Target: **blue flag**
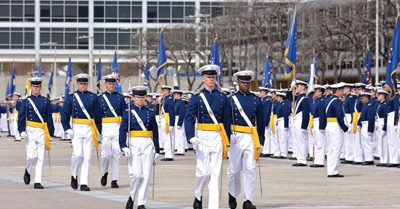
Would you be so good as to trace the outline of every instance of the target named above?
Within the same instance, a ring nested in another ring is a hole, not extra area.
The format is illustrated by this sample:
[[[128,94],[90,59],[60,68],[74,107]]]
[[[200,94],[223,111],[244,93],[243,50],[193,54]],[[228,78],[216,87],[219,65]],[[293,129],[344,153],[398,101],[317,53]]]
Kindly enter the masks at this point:
[[[99,62],[97,68],[97,80],[96,84],[97,90],[97,94],[99,94],[103,91],[101,91],[101,87],[102,71],[102,67],[101,58],[99,58]]]
[[[222,87],[222,67],[220,62],[219,49],[218,40],[219,39],[215,38],[214,43],[211,54],[210,63],[211,64],[213,64],[219,66],[220,69],[219,76],[217,76],[217,84],[216,88],[221,87]]]
[[[396,24],[394,32],[391,43],[388,62],[386,72],[386,78],[387,90],[389,91],[389,95],[392,97],[395,95],[397,82],[396,81],[396,74],[397,68],[400,63],[400,20],[399,22],[400,13],[398,13],[396,20]]]
[[[150,75],[149,68],[146,64],[144,74],[145,81],[144,84],[144,86],[149,86],[150,82]]]
[[[268,54],[266,57],[264,72],[263,75],[262,86],[265,87],[272,88],[272,83],[270,67],[270,62]]]
[[[48,91],[47,98],[49,98],[50,99],[52,91],[53,81],[53,73],[55,72],[51,72],[51,73],[48,84]]]
[[[311,80],[311,76],[313,80],[314,79],[317,77],[318,77],[318,69],[316,63],[316,57],[314,52],[312,58],[312,62],[311,64],[312,66],[309,72],[308,78],[308,82],[309,84]],[[314,73],[313,74],[313,75],[310,74]],[[312,71],[313,69],[313,73]]]
[[[289,28],[288,35],[285,46],[284,56],[284,60],[286,64],[285,67],[285,74],[287,77],[295,73],[296,67],[296,62],[297,42],[297,24],[296,9],[296,5],[294,5],[294,6],[291,23]]]
[[[370,82],[372,78],[371,69],[370,51],[369,47],[368,46],[366,52],[365,57],[365,61],[364,66],[362,70],[361,82],[365,84],[371,83]]]
[[[42,65],[41,58],[39,58],[38,69],[37,77],[38,75],[38,77],[42,77],[42,73],[43,75],[42,70]]]
[[[158,50],[158,59],[156,67],[157,67],[157,76],[156,80],[161,84],[161,78],[165,76],[165,67],[167,64],[167,60],[164,43],[164,34],[162,30],[160,33],[160,34]]]
[[[117,75],[118,79],[116,85],[116,90],[118,93],[122,93],[122,89],[120,84],[119,81],[119,68],[117,60],[118,60],[117,53],[116,51],[114,54],[114,56],[112,66],[112,70],[113,74]]]
[[[67,66],[67,74],[65,84],[65,101],[68,97],[70,92],[70,85],[72,78],[72,66],[71,57],[69,57],[69,60]]]
[[[15,91],[16,87],[14,83],[15,79],[15,72],[16,74],[15,70],[15,66],[13,62],[11,73],[10,80],[7,84],[6,92],[6,96],[12,96]]]

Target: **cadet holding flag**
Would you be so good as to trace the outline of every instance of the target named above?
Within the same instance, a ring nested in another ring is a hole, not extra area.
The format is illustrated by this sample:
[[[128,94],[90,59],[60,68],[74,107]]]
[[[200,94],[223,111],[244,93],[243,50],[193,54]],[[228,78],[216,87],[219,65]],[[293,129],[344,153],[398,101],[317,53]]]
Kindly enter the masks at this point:
[[[33,77],[29,79],[31,86],[31,95],[26,98],[21,104],[21,105],[18,117],[18,130],[21,136],[26,142],[27,162],[24,177],[24,181],[27,185],[30,183],[32,171],[32,166],[36,160],[35,180],[34,187],[36,189],[44,189],[41,184],[45,149],[50,150],[50,136],[53,136],[54,130],[52,115],[50,104],[50,100],[40,95],[41,86],[43,79],[39,77]]]
[[[238,82],[239,90],[229,100],[233,116],[232,120],[230,141],[231,145],[229,149],[228,187],[229,193],[229,208],[236,208],[237,204],[236,199],[239,195],[241,191],[240,171],[243,171],[243,182],[244,198],[243,209],[251,209],[256,208],[252,203],[253,195],[255,190],[256,176],[256,162],[259,158],[261,145],[264,143],[265,121],[265,114],[261,100],[258,96],[250,92],[250,83],[255,77],[254,72],[245,70],[235,73],[233,78]]]
[[[94,119],[95,107],[97,95],[87,90],[88,86],[89,76],[88,74],[79,74],[75,76],[78,86],[78,90],[71,94],[67,97],[61,112],[61,121],[63,128],[68,136],[72,138],[72,142],[73,150],[71,164],[71,186],[74,190],[78,188],[77,173],[81,164],[80,191],[90,191],[90,189],[87,185],[90,168],[90,163],[92,147],[92,143],[98,150],[99,143],[97,137],[99,133],[95,124]],[[72,127],[69,125],[72,117]]]
[[[202,75],[202,80],[204,87],[195,93],[191,98],[185,115],[184,126],[187,138],[196,150],[197,163],[196,170],[195,199],[193,205],[194,209],[202,209],[202,198],[204,186],[208,183],[209,193],[209,200],[208,209],[219,209],[219,181],[221,170],[222,160],[227,158],[230,132],[230,113],[228,101],[226,95],[214,88],[216,81],[216,77],[221,69],[216,65],[206,65],[198,70]],[[195,125],[197,119],[197,133],[195,130]]]
[[[126,105],[124,101],[123,95],[115,91],[117,79],[119,78],[115,74],[111,74],[103,77],[105,84],[105,91],[101,95],[97,96],[96,110],[95,117],[97,128],[102,136],[102,150],[101,155],[102,159],[102,169],[103,175],[101,179],[101,185],[106,186],[107,184],[108,168],[111,160],[112,162],[112,177],[111,188],[117,188],[120,186],[117,184],[119,169],[120,148],[119,145],[119,129],[123,113],[126,109]]]
[[[153,164],[155,164],[160,152],[158,140],[158,127],[156,121],[154,112],[148,109],[145,105],[145,97],[147,93],[147,87],[143,86],[136,86],[129,90],[131,93],[133,100],[129,105],[129,109],[124,112],[119,132],[119,145],[127,158],[128,158],[128,169],[130,180],[130,196],[126,205],[126,209],[132,209],[137,196],[138,209],[146,209],[145,205],[147,201],[148,184],[152,171]],[[128,143],[126,142],[127,138],[127,133],[129,134]]]

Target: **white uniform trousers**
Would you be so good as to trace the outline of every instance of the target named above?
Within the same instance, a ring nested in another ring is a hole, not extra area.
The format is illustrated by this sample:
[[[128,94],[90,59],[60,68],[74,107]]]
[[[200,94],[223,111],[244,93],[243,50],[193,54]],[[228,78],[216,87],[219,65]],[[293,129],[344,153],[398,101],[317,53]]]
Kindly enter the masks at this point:
[[[80,166],[81,166],[80,183],[82,185],[88,185],[88,179],[90,167],[90,163],[92,148],[93,139],[92,138],[92,132],[90,126],[85,124],[73,124],[73,128],[74,134],[72,141],[73,151],[71,161],[71,174],[75,179]]]
[[[254,159],[254,143],[252,138],[250,134],[246,133],[242,133],[236,132],[237,133],[232,133],[230,142],[229,155],[229,166],[227,174],[228,174],[228,190],[231,195],[236,198],[240,195],[241,189],[241,171],[243,171],[243,182],[244,200],[248,200],[252,201],[253,195],[255,190],[256,176],[256,162]]]
[[[307,163],[308,147],[308,135],[307,130],[305,130],[301,129],[302,121],[302,112],[301,112],[296,115],[294,119],[293,134],[293,144],[294,152],[296,153],[297,163],[305,164]]]
[[[44,133],[43,129],[34,127],[27,126],[26,131],[28,138],[25,142],[26,146],[27,159],[26,166],[27,170],[30,175],[32,175],[32,167],[35,162],[36,162],[35,171],[35,183],[41,183],[42,181],[42,177],[44,161],[45,147],[44,137]]]
[[[112,162],[112,180],[118,180],[119,168],[120,151],[119,140],[119,127],[120,127],[119,123],[102,123],[102,144],[101,142],[102,149],[101,154],[102,162],[102,166],[103,176],[107,171],[108,173],[108,168],[111,160]]]
[[[364,162],[364,152],[362,140],[361,127],[359,126],[357,126],[357,131],[354,135],[353,152],[354,158],[354,162],[358,162],[359,163]]]
[[[159,140],[160,138],[159,143],[159,147],[163,149],[164,147],[163,134],[162,129],[163,131],[161,124],[161,120],[159,115],[156,115],[156,121],[158,126]]]
[[[288,129],[284,127],[284,118],[278,118],[277,121],[277,129],[276,127],[277,134],[277,138],[279,150],[277,157],[287,157],[288,151]]]
[[[271,139],[271,130],[270,126],[266,126],[265,129],[265,135],[264,133],[265,139],[262,151],[261,153],[264,154],[272,154],[271,144],[272,146]]]
[[[15,113],[13,117],[14,129],[14,135],[15,139],[19,141],[20,139],[21,141],[21,137],[18,130],[18,115],[16,114]]]
[[[325,147],[326,139],[325,134],[325,130],[320,130],[319,127],[319,120],[320,119],[316,118],[314,119],[313,120],[313,140],[315,145],[314,150],[314,164],[320,165],[324,165],[325,159],[325,154],[326,152]]]
[[[369,133],[368,130],[368,121],[363,121],[362,123],[361,132],[362,140],[362,144],[364,156],[364,160],[367,161],[372,161],[374,160],[373,151],[373,133]]]
[[[308,127],[307,131],[308,141],[308,156],[310,157],[314,157],[315,153],[315,145],[313,129],[309,127]]]
[[[352,115],[350,114],[345,114],[345,116],[346,126],[347,124],[350,130],[344,133],[345,149],[345,160],[350,161],[354,161],[354,154],[353,156],[354,148],[354,142],[355,137],[351,130],[352,128],[350,121],[351,122]]]
[[[165,158],[174,158],[175,148],[174,126],[169,125],[169,130],[168,134],[166,131],[165,122],[164,123],[165,119],[163,117],[161,120],[162,133],[162,137],[164,146]]]
[[[338,170],[340,163],[340,152],[342,148],[343,144],[343,132],[341,128],[338,123],[339,122],[327,122],[326,131],[325,129],[326,136],[329,140],[329,146],[327,152],[327,175],[335,175],[339,173]]]
[[[137,205],[145,205],[147,202],[147,197],[149,180],[152,173],[155,150],[153,142],[151,138],[141,137],[131,137],[129,144],[130,144],[129,148],[131,152],[131,155],[128,160],[128,169],[130,180],[130,196],[134,202],[137,194]]]
[[[392,164],[400,164],[399,154],[398,149],[398,135],[396,131],[397,127],[394,125],[394,121],[395,117],[394,116],[394,112],[390,112],[387,116],[387,139],[388,143],[389,159],[389,163]]]
[[[0,118],[1,124],[1,131],[3,132],[7,132],[8,130],[8,122],[7,113],[1,113],[1,120]]]
[[[196,149],[196,158],[197,156],[196,172],[195,197],[199,200],[201,200],[203,193],[203,189],[208,183],[209,193],[209,198],[208,209],[219,209],[219,182],[222,163],[222,140],[219,132],[215,131],[204,131],[198,130],[197,132],[200,143]]]
[[[17,128],[16,124],[14,120],[15,114],[10,113],[11,118],[10,123],[10,134],[11,136],[15,136],[16,128]]]
[[[277,129],[276,131],[277,127],[276,124],[274,124],[275,128],[275,133],[272,132],[272,128],[271,131],[270,139],[271,141],[271,154],[277,157],[281,156],[280,155],[279,142],[277,136]]]
[[[373,137],[373,149],[374,157],[380,157],[381,147],[382,147],[381,142],[383,142],[379,139],[378,138],[377,131],[378,133],[377,128],[378,130],[377,125],[378,121],[377,120],[379,119],[376,119],[375,122],[375,127]]]
[[[175,141],[175,150],[177,150],[176,154],[185,154],[186,138],[184,128],[184,124],[181,125],[183,126],[179,126],[177,125],[179,118],[179,116],[176,116],[175,119],[175,126],[174,131],[175,137],[174,135]]]
[[[293,117],[291,116],[289,116],[289,120],[288,135],[288,150],[293,152],[293,153],[292,157],[296,157],[296,155],[293,143],[294,134],[293,121]]]
[[[384,118],[378,118],[376,121],[376,133],[375,135],[377,140],[381,142],[377,143],[377,144],[381,146],[379,148],[380,150],[380,163],[385,164],[389,163],[389,159],[388,144],[386,133],[383,129],[384,123]]]

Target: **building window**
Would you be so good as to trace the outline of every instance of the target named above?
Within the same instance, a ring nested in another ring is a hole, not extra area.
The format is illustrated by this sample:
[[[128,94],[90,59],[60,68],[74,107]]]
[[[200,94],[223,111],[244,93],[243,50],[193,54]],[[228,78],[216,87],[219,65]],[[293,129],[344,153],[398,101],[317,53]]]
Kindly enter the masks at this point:
[[[149,23],[174,23],[193,22],[193,20],[187,17],[195,14],[195,2],[183,2],[185,1],[178,2],[172,1],[174,2],[162,2],[150,1],[148,2],[147,15]]]
[[[34,0],[0,0],[0,21],[5,22],[10,22],[8,21],[17,22],[23,22],[21,21],[33,22],[34,20]]]
[[[40,48],[43,49],[50,49],[50,47],[45,43],[49,42],[53,42],[57,43],[57,49],[74,49],[72,50],[81,49],[88,49],[88,42],[89,42],[88,38],[77,39],[77,37],[84,36],[88,36],[88,29],[86,28],[41,28],[40,34],[41,34],[40,41],[41,45]]]
[[[34,28],[0,28],[0,49],[33,49],[34,47]]]
[[[88,6],[88,0],[71,1],[65,0],[67,1],[41,1],[40,9],[40,13],[41,21],[44,22],[88,22],[88,15],[89,11]]]

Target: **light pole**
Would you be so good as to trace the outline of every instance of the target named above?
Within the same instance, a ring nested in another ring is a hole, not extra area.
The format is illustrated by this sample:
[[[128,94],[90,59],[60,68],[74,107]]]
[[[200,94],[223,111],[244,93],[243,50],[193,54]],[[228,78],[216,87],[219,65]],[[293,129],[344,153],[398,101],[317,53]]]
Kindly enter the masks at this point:
[[[379,81],[379,70],[378,72],[379,64],[379,0],[376,0],[376,12],[375,16],[376,20],[376,29],[375,34],[376,32],[375,41],[375,83],[378,83]]]
[[[88,39],[89,43],[88,42],[89,56],[88,73],[91,79],[91,83],[89,89],[92,90],[93,78],[93,44],[94,38],[93,36],[89,36],[85,35],[83,36],[77,36],[76,38],[77,40],[82,39]]]
[[[53,63],[53,95],[56,95],[57,86],[56,83],[57,85],[56,79],[57,75],[56,58],[56,52],[58,43],[56,42],[45,42],[47,43],[43,43],[41,44],[45,46],[49,46],[51,50],[54,45]]]

